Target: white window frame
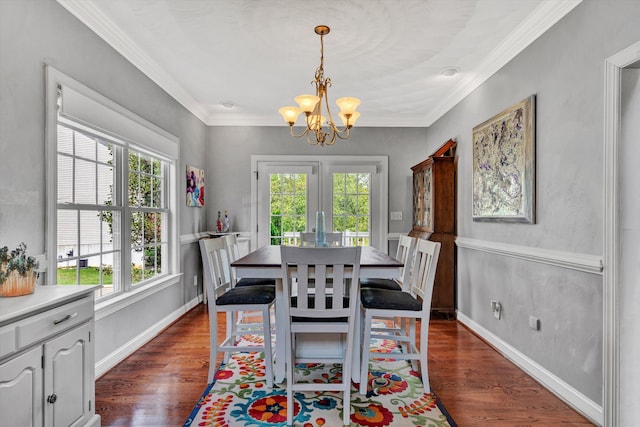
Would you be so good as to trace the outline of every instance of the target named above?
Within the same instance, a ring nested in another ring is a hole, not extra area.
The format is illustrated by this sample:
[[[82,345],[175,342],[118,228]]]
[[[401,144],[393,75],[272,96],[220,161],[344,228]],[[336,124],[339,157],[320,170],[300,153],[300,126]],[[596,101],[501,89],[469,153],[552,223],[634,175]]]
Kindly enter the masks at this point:
[[[46,284],[55,283],[57,264],[57,136],[59,91],[63,92],[63,98],[60,115],[67,118],[81,127],[86,126],[92,133],[113,141],[117,141],[120,146],[140,152],[146,152],[165,161],[167,165],[167,207],[169,211],[167,225],[168,243],[167,263],[167,274],[156,279],[152,279],[142,285],[131,286],[131,283],[123,283],[122,292],[115,295],[109,294],[99,300],[109,303],[131,298],[152,288],[161,288],[177,282],[179,275],[179,243],[178,228],[179,220],[178,197],[178,180],[177,167],[179,160],[179,139],[150,122],[140,117],[61,72],[50,66],[46,66],[45,119],[46,164],[47,170],[46,195],[47,199],[46,208],[47,215],[46,226]],[[122,247],[124,253],[130,252],[130,247]]]
[[[310,156],[306,155],[251,155],[251,170],[254,175],[251,181],[251,198],[252,202],[251,217],[252,230],[251,235],[251,248],[257,248],[258,200],[258,183],[255,176],[258,170],[258,164],[262,162],[280,166],[307,164],[311,162],[317,162],[318,166],[319,181],[320,207],[328,212],[332,209],[332,172],[370,172],[372,181],[371,205],[378,213],[378,218],[373,218],[370,226],[372,231],[375,230],[375,234],[369,243],[386,253],[388,248],[388,156],[351,156],[329,155]]]

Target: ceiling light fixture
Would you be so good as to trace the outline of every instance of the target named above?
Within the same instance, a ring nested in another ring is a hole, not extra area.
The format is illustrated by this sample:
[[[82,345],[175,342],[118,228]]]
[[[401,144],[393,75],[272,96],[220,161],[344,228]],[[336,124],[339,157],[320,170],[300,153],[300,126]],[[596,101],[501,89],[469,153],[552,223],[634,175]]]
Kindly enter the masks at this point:
[[[338,115],[341,119],[344,127],[340,129],[335,124],[329,106],[327,89],[331,84],[331,79],[324,76],[324,70],[323,66],[324,58],[323,36],[330,32],[330,27],[323,25],[315,26],[315,33],[320,36],[320,65],[316,70],[314,80],[310,83],[315,86],[315,95],[300,95],[294,98],[299,107],[289,106],[280,108],[279,112],[290,127],[291,136],[298,137],[306,136],[309,144],[316,144],[321,146],[334,144],[336,137],[343,139],[349,138],[350,130],[360,115],[356,110],[360,103],[359,99],[351,97],[344,97],[336,100],[336,104],[340,109]],[[293,127],[301,112],[305,113],[306,128],[301,134],[294,134]],[[323,99],[329,121],[323,115]]]
[[[444,69],[441,74],[446,77],[451,77],[456,75],[459,71],[460,70],[456,67],[450,67],[445,69]]]

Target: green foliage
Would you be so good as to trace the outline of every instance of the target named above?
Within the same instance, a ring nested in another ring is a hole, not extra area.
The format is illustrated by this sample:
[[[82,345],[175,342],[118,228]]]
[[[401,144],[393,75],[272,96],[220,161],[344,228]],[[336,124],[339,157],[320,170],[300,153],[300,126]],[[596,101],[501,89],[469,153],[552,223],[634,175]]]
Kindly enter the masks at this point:
[[[9,251],[7,246],[0,248],[0,284],[4,283],[8,278],[12,271],[16,271],[23,276],[38,269],[39,264],[35,258],[26,255],[26,246],[24,242],[21,242],[16,249]]]

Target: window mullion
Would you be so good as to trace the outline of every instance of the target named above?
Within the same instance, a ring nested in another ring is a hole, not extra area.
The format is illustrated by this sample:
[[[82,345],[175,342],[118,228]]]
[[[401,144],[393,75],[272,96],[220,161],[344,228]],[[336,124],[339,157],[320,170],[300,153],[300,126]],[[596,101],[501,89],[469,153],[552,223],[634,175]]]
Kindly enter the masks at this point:
[[[119,169],[121,172],[119,176],[120,183],[118,187],[120,190],[120,202],[123,207],[123,212],[121,224],[120,242],[120,246],[122,250],[121,255],[121,285],[125,293],[132,288],[131,281],[131,222],[132,218],[128,195],[129,181],[129,161],[128,163],[129,154],[128,149],[123,148],[119,157],[120,166]]]

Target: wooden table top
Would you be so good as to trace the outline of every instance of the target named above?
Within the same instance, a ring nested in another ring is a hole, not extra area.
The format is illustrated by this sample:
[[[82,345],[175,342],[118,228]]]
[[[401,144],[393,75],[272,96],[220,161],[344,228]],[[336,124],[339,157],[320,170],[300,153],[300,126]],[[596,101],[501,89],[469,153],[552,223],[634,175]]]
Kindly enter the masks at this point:
[[[275,267],[279,268],[281,265],[281,257],[280,246],[272,246],[268,245],[260,248],[237,260],[230,265],[234,267],[258,267],[262,268]],[[383,267],[388,268],[393,267],[398,268],[403,266],[402,262],[371,246],[362,246],[360,267]],[[331,248],[326,248],[326,250],[331,250]]]

